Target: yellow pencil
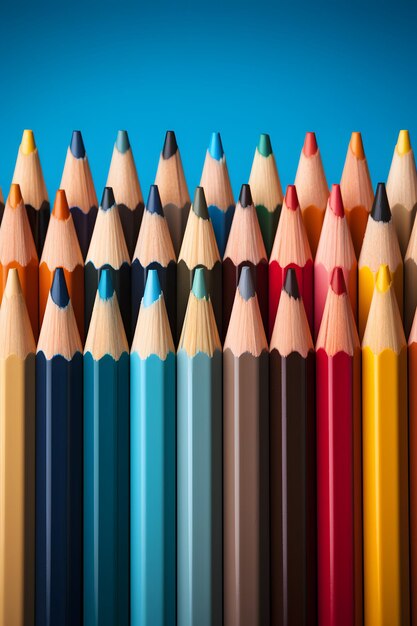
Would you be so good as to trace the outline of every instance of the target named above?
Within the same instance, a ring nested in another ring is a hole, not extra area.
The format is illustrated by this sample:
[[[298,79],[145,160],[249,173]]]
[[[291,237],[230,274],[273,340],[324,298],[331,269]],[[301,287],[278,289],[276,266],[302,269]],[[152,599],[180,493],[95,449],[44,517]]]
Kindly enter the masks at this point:
[[[10,268],[0,311],[0,623],[5,625],[22,626],[34,623],[35,548],[35,354],[36,348],[28,313],[18,277],[18,269]]]
[[[388,266],[383,264],[379,269],[362,345],[363,460],[363,494],[364,558],[364,606],[365,626],[408,626],[410,617],[409,576],[408,471],[407,376],[407,346],[391,277]]]

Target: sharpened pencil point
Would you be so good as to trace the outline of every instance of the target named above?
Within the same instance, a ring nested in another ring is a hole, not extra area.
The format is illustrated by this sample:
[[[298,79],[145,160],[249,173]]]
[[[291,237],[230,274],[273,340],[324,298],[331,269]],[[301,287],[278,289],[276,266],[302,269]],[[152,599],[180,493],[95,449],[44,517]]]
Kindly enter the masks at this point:
[[[117,135],[116,142],[116,147],[119,152],[123,154],[127,152],[130,148],[130,144],[128,134],[126,130],[119,130]]]
[[[73,156],[78,159],[85,158],[85,148],[82,136],[81,131],[77,130],[74,130],[72,136],[70,145],[70,149]]]
[[[246,301],[255,296],[255,290],[252,277],[251,269],[247,266],[243,266],[241,270],[238,287],[241,297]]]
[[[389,223],[392,217],[386,190],[385,184],[381,182],[382,183],[378,183],[373,204],[371,214],[372,217],[375,221]]]
[[[253,204],[252,196],[251,191],[249,184],[243,184],[241,188],[239,199],[239,202],[243,209],[252,206]]]
[[[163,148],[162,155],[165,160],[171,157],[177,152],[178,148],[175,133],[174,131],[167,131],[166,134]]]
[[[284,285],[283,290],[290,296],[295,299],[299,299],[300,297],[296,273],[295,268],[288,268],[286,272]]]
[[[385,292],[390,288],[392,280],[390,271],[388,265],[384,264],[380,266],[377,274],[376,283],[376,289],[381,293]]]
[[[205,278],[204,268],[200,267],[195,269],[192,287],[192,291],[195,297],[199,299],[208,299],[208,294],[207,294]]]
[[[211,157],[219,161],[221,160],[224,155],[224,152],[222,144],[221,137],[219,132],[213,132],[211,136],[209,147],[208,149]]]
[[[150,213],[155,213],[161,216],[164,216],[164,214],[161,200],[158,187],[157,185],[151,185],[150,188],[148,199],[146,206],[146,210]]]
[[[293,210],[291,211],[296,211],[299,205],[298,197],[295,185],[288,185],[287,187],[285,199],[285,203],[288,209]]]
[[[58,267],[55,271],[51,288],[50,293],[51,297],[54,302],[59,308],[64,308],[68,306],[69,300],[69,296],[65,278],[64,271],[62,267]]]
[[[152,305],[156,301],[157,301],[161,294],[161,289],[157,269],[149,269],[147,276],[143,299],[143,306],[148,307]]]
[[[115,200],[113,191],[112,187],[105,187],[103,191],[103,194],[101,204],[101,208],[104,212],[108,210],[115,205]]]
[[[352,132],[350,143],[350,146],[354,155],[355,155],[357,159],[364,160],[365,158],[365,154],[362,139],[360,132]]]
[[[333,270],[331,277],[330,284],[332,291],[337,295],[341,295],[347,293],[345,281],[343,271],[341,267],[337,266]]]
[[[35,139],[34,138],[34,134],[32,130],[24,130],[21,143],[21,150],[24,155],[28,155],[35,151],[36,147]]]
[[[22,202],[22,196],[20,186],[19,184],[13,183],[10,188],[9,196],[8,200],[11,207],[14,209]]]
[[[18,271],[16,268],[10,268],[7,275],[6,287],[5,288],[4,295],[9,298],[14,295],[18,295],[22,293],[21,286],[19,278]]]
[[[307,132],[305,138],[304,146],[303,147],[303,151],[306,157],[310,157],[316,154],[318,150],[318,146],[315,133],[313,132]]]
[[[402,156],[410,152],[411,148],[411,144],[410,140],[409,131],[407,130],[401,130],[398,137],[397,144],[397,149],[398,153]]]
[[[205,220],[209,219],[209,215],[204,191],[203,187],[196,187],[194,198],[193,205],[192,204],[193,211],[197,216]]]
[[[341,193],[341,189],[339,184],[333,184],[332,187],[329,200],[329,205],[333,213],[338,217],[344,217],[345,213],[344,212],[344,207]]]
[[[262,156],[266,157],[270,156],[273,152],[270,138],[269,134],[263,133],[262,133],[259,138],[258,147],[258,151]]]
[[[53,208],[52,213],[56,219],[63,221],[69,219],[70,213],[66,195],[65,191],[63,189],[59,189],[56,193],[54,204]]]
[[[114,288],[110,269],[105,268],[101,270],[100,275],[98,290],[101,300],[108,300],[112,297],[114,292]]]

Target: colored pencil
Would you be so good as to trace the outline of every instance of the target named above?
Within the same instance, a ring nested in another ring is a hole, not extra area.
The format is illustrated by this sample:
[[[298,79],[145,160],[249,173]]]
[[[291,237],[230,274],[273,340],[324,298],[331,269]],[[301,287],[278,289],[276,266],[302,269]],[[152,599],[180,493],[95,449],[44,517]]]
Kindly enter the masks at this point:
[[[177,527],[177,592],[178,602],[177,615],[178,623],[184,626],[222,624],[222,400],[222,349],[211,302],[206,289],[203,268],[196,268],[177,354]]]
[[[223,261],[223,336],[226,336],[227,331],[234,301],[234,296],[239,280],[240,273],[243,266],[250,266],[264,326],[265,332],[268,332],[268,260],[249,184],[244,184],[241,188],[239,199],[237,204]]]
[[[274,326],[276,314],[278,307],[287,270],[290,266],[296,270],[297,281],[304,305],[311,333],[314,329],[313,322],[314,305],[313,300],[314,291],[313,280],[313,261],[306,231],[302,218],[295,186],[289,184],[283,205],[276,235],[269,262],[269,332],[267,336],[271,337]]]
[[[290,267],[287,271],[270,344],[270,455],[271,533],[271,623],[275,625],[317,624],[316,587],[317,583],[316,560],[316,467],[314,393],[314,350],[307,318],[297,285],[296,269]]]
[[[162,201],[164,211],[168,224],[176,256],[178,257],[180,250],[186,226],[190,208],[190,199],[182,165],[181,158],[174,131],[167,131],[163,148],[160,158],[155,180],[155,184],[158,186]]]
[[[131,626],[143,626],[150,624],[157,626],[175,624],[176,620],[176,424],[175,351],[157,271],[151,269],[148,273],[145,291],[140,310],[130,358],[131,370],[130,396],[131,400],[131,553]]]
[[[83,570],[84,590],[84,626],[128,626],[129,622],[129,412],[129,350],[110,270],[102,269],[99,285],[84,351],[84,566]]]
[[[194,199],[190,212],[178,260],[177,271],[177,337],[180,338],[190,291],[192,287],[193,278],[196,267],[203,267],[205,271],[205,278],[207,290],[210,296],[213,307],[219,333],[221,337],[222,319],[222,266],[212,224],[209,215],[203,187],[196,187]]]
[[[409,469],[410,481],[409,489],[410,499],[410,561],[411,595],[411,614],[413,626],[417,626],[417,388],[415,382],[417,379],[417,315],[415,315],[408,342],[408,379],[409,401],[408,407],[409,411],[409,461],[410,465]]]
[[[36,348],[29,318],[16,269],[10,269],[0,311],[0,499],[0,607],[1,623],[5,625],[22,626],[34,623],[35,565],[35,354]]]
[[[12,184],[5,208],[2,224],[0,230],[0,299],[2,299],[7,279],[7,275],[10,268],[17,268],[21,286],[26,302],[34,336],[36,341],[38,334],[38,319],[39,309],[38,286],[39,263],[34,241],[22,197],[19,184]]]
[[[0,225],[3,218],[4,210],[5,206],[4,201],[2,190],[0,187]]]
[[[373,295],[377,274],[382,263],[388,265],[393,283],[401,316],[403,311],[403,264],[400,250],[384,184],[380,182],[377,187],[371,214],[369,218],[358,265],[358,319],[359,335],[362,339],[364,333]],[[410,326],[412,322],[411,317]]]
[[[363,622],[362,585],[362,554],[361,425],[361,369],[360,343],[344,279],[343,270],[337,266],[333,272],[316,346],[317,408],[317,477],[318,563],[318,623],[322,626],[361,626]]]
[[[329,191],[315,134],[309,131],[306,135],[303,148],[301,152],[298,166],[294,183],[296,187],[304,222],[306,229],[313,258],[314,259],[316,254],[323,222],[325,217],[326,207],[329,195]]]
[[[261,134],[256,148],[249,179],[249,183],[256,208],[259,223],[268,259],[271,252],[277,227],[279,221],[283,199],[282,189],[270,138],[269,134]]]
[[[82,347],[74,314],[66,286],[64,273],[61,268],[56,268],[40,334],[36,357],[36,591],[35,599],[36,615],[36,624],[68,626],[82,623],[82,558],[83,536],[82,530],[83,478],[83,392]]]
[[[67,286],[82,341],[84,340],[84,262],[64,189],[58,190],[56,194],[47,234],[39,268],[39,325],[41,326],[53,278],[54,271],[58,267],[63,267]]]
[[[393,285],[388,266],[384,265],[379,269],[362,345],[363,463],[363,491],[364,575],[364,610],[365,624],[382,625],[400,624],[405,626],[409,625],[410,604],[409,587],[408,456],[407,376],[407,347]]]
[[[97,215],[98,202],[94,186],[89,164],[81,132],[77,130],[73,132],[70,144],[67,152],[66,159],[61,179],[60,188],[65,190],[83,256],[85,260],[88,251]]]
[[[151,185],[147,203],[144,213],[137,243],[132,262],[131,278],[132,284],[132,337],[136,326],[140,304],[144,293],[147,276],[149,269],[156,269],[163,292],[172,334],[176,338],[176,258],[168,226],[164,214],[157,185]]]
[[[29,130],[24,130],[16,162],[12,183],[20,185],[21,190],[38,256],[40,257],[42,252],[48,226],[50,214],[50,206],[37,147],[35,141],[33,131]]]
[[[387,182],[387,193],[390,205],[402,255],[404,257],[406,253],[415,219],[417,204],[417,174],[415,160],[413,150],[411,146],[409,134],[407,130],[401,130],[395,147]]]
[[[352,132],[340,183],[346,217],[350,230],[355,251],[356,257],[359,258],[369,214],[371,210],[374,197],[371,179],[365,154],[362,139],[360,132]]]
[[[269,623],[270,612],[269,573],[269,454],[268,347],[251,272],[248,267],[243,267],[241,274],[224,347],[223,370],[223,428],[224,514],[224,626],[260,626]]]
[[[223,257],[233,217],[235,206],[231,185],[220,133],[213,132],[206,155],[200,182],[200,186],[204,188],[206,198],[208,206],[208,211],[212,222],[220,257]]]
[[[130,144],[127,131],[119,129],[114,148],[106,185],[113,188],[128,249],[130,258],[132,258],[135,248],[141,224],[144,206],[143,198],[132,150]]]
[[[357,262],[351,237],[345,215],[341,193],[340,185],[333,184],[327,207],[314,265],[314,317],[315,335],[317,339],[331,277],[335,267],[342,267],[345,281],[355,319],[357,314]]]
[[[130,344],[131,338],[131,276],[130,259],[126,244],[120,219],[112,188],[105,186],[102,199],[88,252],[85,261],[85,332],[88,332],[92,312],[100,277],[100,273],[103,268],[110,268],[112,275],[112,280],[117,296],[127,338]]]

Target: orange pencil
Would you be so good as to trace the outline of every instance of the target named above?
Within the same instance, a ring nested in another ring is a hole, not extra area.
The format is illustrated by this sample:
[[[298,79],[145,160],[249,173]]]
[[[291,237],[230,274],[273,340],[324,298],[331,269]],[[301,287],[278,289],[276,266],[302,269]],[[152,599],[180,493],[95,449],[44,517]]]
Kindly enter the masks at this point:
[[[60,189],[56,194],[54,205],[50,220],[39,268],[39,325],[41,326],[50,290],[52,286],[54,272],[57,267],[63,267],[67,288],[70,296],[81,339],[84,340],[84,263],[73,220],[64,190]]]
[[[39,263],[35,245],[19,184],[12,184],[5,208],[3,219],[0,230],[0,300],[2,299],[7,279],[8,269],[17,268],[22,290],[28,310],[34,336],[36,341],[39,333],[38,316],[38,279]]]

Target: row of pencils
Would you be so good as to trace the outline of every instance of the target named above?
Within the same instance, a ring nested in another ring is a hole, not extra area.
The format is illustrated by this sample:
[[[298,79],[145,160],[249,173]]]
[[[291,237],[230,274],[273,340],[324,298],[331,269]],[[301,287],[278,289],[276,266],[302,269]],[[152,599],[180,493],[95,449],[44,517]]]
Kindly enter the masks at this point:
[[[208,149],[201,182],[190,205],[175,135],[168,131],[155,180],[144,207],[127,133],[118,133],[107,185],[98,209],[81,133],[74,132],[51,215],[33,134],[25,130],[0,229],[0,495],[0,614],[4,624],[204,624],[251,625],[262,624],[385,625],[417,623],[417,396],[413,382],[417,375],[417,321],[413,324],[417,298],[417,234],[412,227],[417,195],[417,173],[407,131],[400,132],[387,185],[378,184],[374,198],[360,134],[353,133],[341,183],[328,190],[314,133],[307,133],[296,178],[283,199],[269,137],[261,135],[248,185],[243,185],[235,208],[221,140],[215,133]]]

